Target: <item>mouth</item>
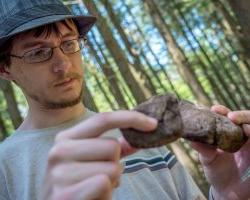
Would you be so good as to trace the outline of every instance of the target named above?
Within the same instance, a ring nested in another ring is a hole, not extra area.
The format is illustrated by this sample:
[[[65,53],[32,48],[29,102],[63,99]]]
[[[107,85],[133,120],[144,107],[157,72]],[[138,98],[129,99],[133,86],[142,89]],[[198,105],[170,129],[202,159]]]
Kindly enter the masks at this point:
[[[54,85],[56,87],[60,87],[69,85],[73,83],[76,79],[77,78],[68,78],[64,79],[64,80],[59,82]]]

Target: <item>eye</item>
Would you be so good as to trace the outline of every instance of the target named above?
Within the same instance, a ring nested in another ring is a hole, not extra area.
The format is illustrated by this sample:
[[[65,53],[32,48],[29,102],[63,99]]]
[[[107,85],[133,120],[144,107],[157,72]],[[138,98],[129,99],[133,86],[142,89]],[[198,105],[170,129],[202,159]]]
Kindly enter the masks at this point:
[[[76,48],[76,42],[78,41],[74,40],[69,40],[71,41],[66,41],[62,43],[61,47],[64,51],[69,52],[74,51]]]
[[[46,55],[50,50],[50,48],[38,48],[40,49],[35,49],[30,51],[25,54],[27,56],[32,57],[36,57]]]

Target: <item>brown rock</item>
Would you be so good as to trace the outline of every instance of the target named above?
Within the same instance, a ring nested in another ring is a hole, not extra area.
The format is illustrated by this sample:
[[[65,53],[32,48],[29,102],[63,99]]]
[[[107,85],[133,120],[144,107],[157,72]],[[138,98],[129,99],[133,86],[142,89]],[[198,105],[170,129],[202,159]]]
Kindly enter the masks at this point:
[[[134,110],[141,112],[149,116],[156,118],[158,121],[158,126],[154,133],[147,133],[130,128],[131,129],[122,129],[122,132],[126,140],[133,146],[137,148],[147,148],[159,146],[172,142],[179,138],[181,134],[182,128],[182,122],[179,111],[178,106],[178,101],[176,97],[172,95],[162,95],[160,96],[155,96],[143,103],[137,106]]]
[[[147,133],[133,129],[122,129],[122,132],[126,140],[133,146],[137,148],[147,148],[159,146],[172,142],[181,137],[186,139],[203,143],[215,146],[225,151],[232,152],[236,152],[245,143],[247,139],[243,132],[241,127],[233,123],[226,117],[212,112],[207,108],[197,106],[187,101],[183,100],[180,101],[173,95],[168,94],[164,95],[154,96],[147,101],[137,106],[134,110],[141,112],[158,120],[158,128],[152,133]]]
[[[235,124],[228,118],[210,111],[208,108],[203,107],[199,107],[189,102],[185,101],[180,101],[179,106],[181,116],[184,126],[182,133],[182,137],[186,139],[203,143],[212,145],[221,149],[228,152],[237,152],[246,141],[247,139],[243,132],[241,127]]]

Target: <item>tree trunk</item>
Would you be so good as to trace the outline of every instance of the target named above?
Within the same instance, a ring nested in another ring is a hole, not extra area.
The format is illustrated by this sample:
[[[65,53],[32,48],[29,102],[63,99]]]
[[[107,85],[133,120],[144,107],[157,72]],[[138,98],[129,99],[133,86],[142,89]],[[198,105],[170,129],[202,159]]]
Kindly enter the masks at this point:
[[[209,97],[204,90],[199,82],[192,69],[184,53],[175,40],[168,26],[159,11],[156,5],[153,0],[146,0],[144,1],[152,17],[152,19],[155,25],[158,29],[169,51],[178,70],[178,71],[190,88],[195,97],[197,98],[198,102],[204,105],[210,106],[212,103]]]
[[[95,103],[93,98],[87,86],[86,85],[85,81],[83,84],[83,101],[82,99],[84,106],[85,104],[85,107],[95,112],[98,112],[98,108]]]
[[[248,82],[250,81],[250,76],[249,78],[248,74],[250,71],[250,66],[247,60],[248,59],[245,53],[244,52],[242,53],[243,50],[241,49],[244,47],[239,47],[240,42],[239,44],[238,40],[236,43],[235,41],[232,37],[228,37],[228,36],[229,35],[225,34],[225,39],[235,55],[240,59],[238,60],[240,68],[243,74],[244,76],[245,74],[245,79],[249,81]],[[207,18],[207,22],[211,27],[211,21],[215,21],[218,26],[215,30],[217,33],[221,31],[223,31],[225,32],[225,29],[221,20],[218,16],[218,14],[216,11],[208,20]],[[223,21],[225,21],[224,19]]]
[[[93,76],[97,85],[101,91],[102,95],[103,94],[106,101],[112,109],[113,110],[115,110],[116,106],[115,107],[114,101],[113,103],[106,91],[104,87],[104,84],[100,82],[100,80],[98,76],[97,77],[97,72],[93,67],[89,67],[91,68],[88,68],[89,73],[90,71],[91,76]]]
[[[250,8],[250,1],[248,0],[228,0],[229,3],[237,18],[237,20],[240,26],[242,31],[242,35],[241,39],[242,39],[245,45],[246,51],[249,59],[250,57],[250,12],[249,14]]]
[[[149,88],[147,89],[151,91],[151,93],[155,95],[156,93],[156,89],[150,78],[141,62],[140,58],[136,50],[133,48],[131,43],[126,35],[125,31],[124,30],[121,26],[121,22],[118,15],[117,16],[113,10],[112,6],[108,0],[101,0],[101,1],[103,4],[108,13],[110,19],[113,24],[119,33],[124,43],[127,50],[132,57],[134,61],[133,65],[136,69],[141,75],[141,78],[145,80],[144,85],[144,87]]]
[[[98,19],[97,26],[104,40],[105,45],[106,45],[113,57],[117,65],[118,66],[125,81],[132,93],[137,103],[140,103],[144,101],[152,95],[151,91],[144,87],[145,80],[141,79],[141,76],[129,62],[127,58],[125,56],[122,50],[119,46],[117,42],[112,35],[113,35],[105,19],[99,12],[94,2],[95,1],[83,0],[84,3],[87,8],[91,14],[97,16]]]
[[[2,114],[0,112],[0,141],[3,141],[8,135],[7,134],[7,130],[5,126]]]
[[[250,3],[249,0],[229,0],[227,1],[230,5],[237,19],[237,21],[234,20],[234,19],[226,8],[223,1],[219,0],[212,0],[215,5],[215,8],[222,14],[225,19],[225,25],[227,28],[227,30],[231,36],[231,37],[235,37],[237,38],[239,42],[241,47],[240,47],[243,52],[248,63],[249,66],[250,64],[250,16],[249,11],[250,7]]]
[[[200,43],[196,38],[192,30],[187,23],[187,22],[183,17],[180,12],[176,12],[180,15],[177,16],[173,13],[172,16],[174,23],[176,23],[177,24],[180,19],[184,21],[182,22],[186,23],[181,25],[184,26],[186,26],[188,29],[193,38],[191,39],[187,36],[185,31],[184,31],[182,27],[181,30],[182,34],[188,43],[192,50],[202,70],[202,71],[207,78],[211,86],[211,89],[215,95],[215,97],[217,100],[219,102],[227,106],[230,106],[230,103],[226,100],[228,100],[225,96],[221,91],[223,91],[223,89],[219,90],[217,86],[221,86],[220,81],[219,82],[216,78],[217,71],[211,74],[211,71],[207,65],[205,64],[196,51],[196,50],[192,43],[192,40],[195,40],[202,52],[206,54],[207,53],[203,50],[203,48]],[[169,13],[171,9],[173,11],[173,7],[172,6],[169,10]],[[209,57],[206,55],[205,55],[205,57]],[[178,7],[176,10],[178,11]]]
[[[233,77],[230,73],[228,69],[225,68],[225,64],[222,60],[221,57],[215,48],[210,43],[207,35],[205,31],[201,29],[201,34],[203,35],[204,39],[204,41],[208,41],[209,44],[214,53],[214,57],[215,59],[216,57],[219,62],[219,67],[215,65],[211,59],[209,58],[212,57],[208,55],[202,46],[193,33],[192,29],[189,24],[188,20],[187,20],[179,7],[177,5],[176,9],[178,13],[185,23],[185,25],[188,29],[193,38],[199,46],[199,47],[201,51],[204,55],[213,70],[213,73],[217,79],[217,84],[220,85],[220,82],[223,87],[221,91],[222,93],[223,89],[227,94],[229,98],[234,104],[235,108],[239,109],[241,104],[242,105],[247,105],[247,101],[244,94],[244,88],[242,92],[242,87],[237,84],[235,80],[236,76]],[[230,85],[226,84],[226,79],[229,79]],[[240,99],[241,103],[236,99],[237,94]],[[191,15],[194,20],[195,20],[195,16]],[[231,88],[237,88],[232,91],[233,89]],[[234,93],[234,95],[231,94]],[[230,69],[231,71],[231,66]]]
[[[90,49],[90,51],[94,56],[97,62],[101,68],[107,79],[109,83],[108,86],[111,92],[116,100],[118,104],[120,109],[128,109],[128,106],[120,89],[118,84],[119,82],[114,71],[111,66],[111,65],[106,57],[102,51],[102,50],[99,45],[95,39],[94,35],[92,35],[92,37],[94,40],[99,52],[100,52],[103,58],[105,63],[102,62],[92,44],[93,43],[89,43],[88,45]]]
[[[2,90],[4,94],[7,104],[9,113],[13,124],[15,129],[19,127],[23,120],[21,116],[20,111],[18,109],[17,103],[15,98],[14,91],[12,87],[10,82],[6,81],[7,80],[0,79],[0,87]]]
[[[164,74],[167,81],[171,90],[171,92],[174,92],[178,98],[179,97],[180,97],[170,78],[170,77],[166,71],[164,66],[159,62],[159,60],[148,43],[148,42],[144,34],[136,21],[137,20],[134,20],[134,23],[136,27],[136,30],[139,32],[143,42],[143,44],[146,44],[147,50],[148,51],[151,53],[157,64],[160,69],[160,71]],[[142,56],[149,67],[153,75],[154,75],[158,82],[160,86],[164,91],[168,91],[166,86],[162,84],[162,81],[155,70],[151,65],[148,59],[143,50],[141,50],[140,53],[141,57]],[[133,19],[135,19],[136,18],[135,17],[128,6],[122,2],[122,3],[126,8],[126,10]],[[140,49],[141,47],[142,49],[142,42],[140,41],[135,42],[141,45]],[[132,32],[131,35],[132,36],[133,36]],[[126,22],[126,19],[125,20]]]

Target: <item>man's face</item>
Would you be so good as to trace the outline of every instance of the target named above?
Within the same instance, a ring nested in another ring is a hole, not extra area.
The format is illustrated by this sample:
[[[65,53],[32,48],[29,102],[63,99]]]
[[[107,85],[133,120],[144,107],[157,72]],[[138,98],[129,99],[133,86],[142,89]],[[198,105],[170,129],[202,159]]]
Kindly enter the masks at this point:
[[[23,59],[12,58],[9,70],[14,80],[23,91],[28,101],[36,102],[41,108],[50,109],[63,108],[75,105],[80,102],[81,98],[83,77],[83,73],[81,55],[81,51],[71,54],[64,54],[60,48],[54,48],[52,57],[48,60],[43,62],[31,64],[26,63]],[[78,31],[73,23],[69,24],[72,26],[73,31],[71,30],[62,23],[57,23],[57,26],[61,34],[61,38],[53,32],[49,37],[41,36],[37,38],[31,33],[18,35],[13,41],[13,48],[10,54],[21,56],[28,51],[39,48],[48,47],[58,47],[62,42],[75,39],[78,39]]]

